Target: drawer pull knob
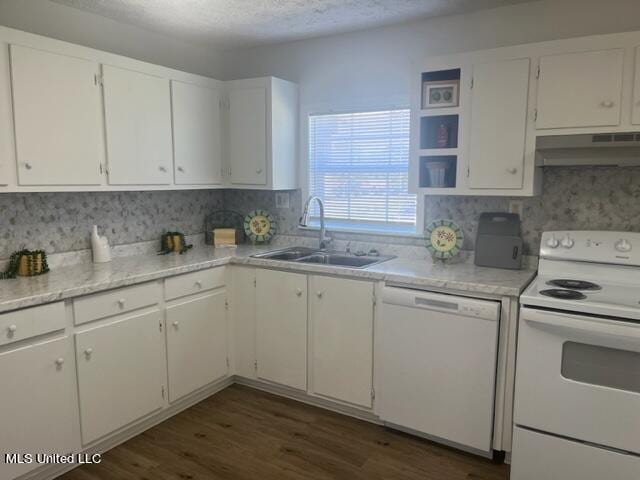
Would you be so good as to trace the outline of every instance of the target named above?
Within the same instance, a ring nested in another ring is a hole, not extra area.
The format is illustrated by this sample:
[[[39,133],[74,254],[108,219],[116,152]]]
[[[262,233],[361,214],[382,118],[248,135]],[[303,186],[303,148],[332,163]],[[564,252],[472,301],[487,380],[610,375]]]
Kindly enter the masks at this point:
[[[322,291],[318,291],[316,294],[318,298],[322,298],[323,297],[323,293]]]
[[[518,170],[517,168],[508,168],[507,171],[510,174],[516,174]]]
[[[176,169],[180,172],[184,172],[185,171],[183,167],[180,166]]]
[[[14,334],[17,330],[17,326],[15,325],[10,325],[7,329],[10,335]]]
[[[61,367],[64,363],[65,362],[64,358],[59,358],[55,360],[55,364],[59,367]]]
[[[165,166],[159,166],[159,171],[164,172],[168,171],[167,170]]]
[[[605,108],[611,108],[614,106],[614,102],[609,100],[606,100],[601,102],[601,106]]]
[[[24,165],[27,170],[31,170],[32,168],[32,164],[31,164],[27,162]]]
[[[300,297],[302,294],[302,289],[298,288],[296,290],[296,295]]]
[[[179,326],[179,321],[175,321],[171,324],[176,328],[180,327]]]
[[[124,308],[125,304],[125,299],[119,299],[117,302],[120,308]]]
[[[85,349],[84,353],[87,358],[91,356],[93,352],[93,350],[92,348],[89,348]]]
[[[195,284],[196,287],[201,288],[202,288],[202,282],[200,281],[196,281]]]
[[[256,171],[257,174],[261,174],[262,173],[262,169],[261,168],[257,168]]]

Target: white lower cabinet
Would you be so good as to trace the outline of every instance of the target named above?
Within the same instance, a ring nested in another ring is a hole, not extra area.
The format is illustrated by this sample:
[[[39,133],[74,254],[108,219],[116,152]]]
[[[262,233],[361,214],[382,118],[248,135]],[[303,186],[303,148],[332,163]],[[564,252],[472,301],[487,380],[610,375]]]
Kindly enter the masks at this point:
[[[4,454],[15,453],[49,453],[68,454],[78,449],[75,429],[77,418],[72,346],[71,340],[67,337],[58,339],[17,349],[0,354],[0,377],[2,381],[2,393],[0,397],[0,449],[2,456],[0,463],[0,478],[4,480],[14,478],[36,468],[37,464],[6,464]]]
[[[211,293],[168,306],[166,312],[169,391],[169,401],[173,402],[223,377],[228,374],[226,306],[226,292],[224,288]]]
[[[310,342],[311,347],[310,372],[310,390],[314,394],[369,408],[372,406],[373,351],[374,288],[371,282],[360,281],[322,276],[310,276],[309,283]]]
[[[258,378],[301,390],[306,390],[307,386],[307,275],[267,270],[256,270],[256,354]]]
[[[163,407],[163,380],[165,371],[164,334],[161,329],[163,319],[161,310],[156,309],[144,313],[140,313],[112,323],[75,334],[82,439],[84,446],[133,422]]]
[[[256,311],[256,299],[255,292],[256,270],[252,268],[237,267],[232,269],[231,306],[231,314],[233,346],[234,374],[242,377],[255,379],[256,374],[256,325],[255,321]]]

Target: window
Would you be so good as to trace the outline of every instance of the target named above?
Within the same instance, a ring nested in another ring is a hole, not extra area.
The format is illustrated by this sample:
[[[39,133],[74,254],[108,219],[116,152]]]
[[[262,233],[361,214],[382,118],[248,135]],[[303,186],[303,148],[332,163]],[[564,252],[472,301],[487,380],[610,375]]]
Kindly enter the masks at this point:
[[[416,233],[416,196],[408,193],[408,173],[410,114],[408,109],[397,109],[369,112],[311,115],[309,121],[309,194],[319,196],[324,201],[327,224],[330,228],[394,233]],[[318,209],[315,205],[311,215],[317,223]]]

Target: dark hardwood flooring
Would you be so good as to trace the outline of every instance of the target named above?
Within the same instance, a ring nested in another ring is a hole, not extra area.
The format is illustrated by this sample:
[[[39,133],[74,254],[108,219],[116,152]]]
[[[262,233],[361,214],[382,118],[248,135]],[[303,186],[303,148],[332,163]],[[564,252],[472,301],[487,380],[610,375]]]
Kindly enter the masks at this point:
[[[242,386],[234,385],[106,453],[101,464],[80,467],[62,476],[61,480],[201,480],[205,479],[324,480],[375,480],[390,479],[453,480],[471,479],[500,480],[508,479],[508,466],[499,464],[362,421]]]

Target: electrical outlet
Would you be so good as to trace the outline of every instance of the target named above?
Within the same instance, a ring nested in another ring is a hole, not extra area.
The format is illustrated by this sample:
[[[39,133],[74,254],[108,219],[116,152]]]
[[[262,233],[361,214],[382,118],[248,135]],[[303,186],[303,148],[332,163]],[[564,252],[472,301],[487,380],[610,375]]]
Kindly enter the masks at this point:
[[[510,200],[508,209],[509,213],[519,214],[520,220],[523,220],[523,204],[522,200]]]
[[[276,192],[275,196],[275,200],[276,208],[281,209],[288,209],[290,206],[290,199],[289,192]]]

